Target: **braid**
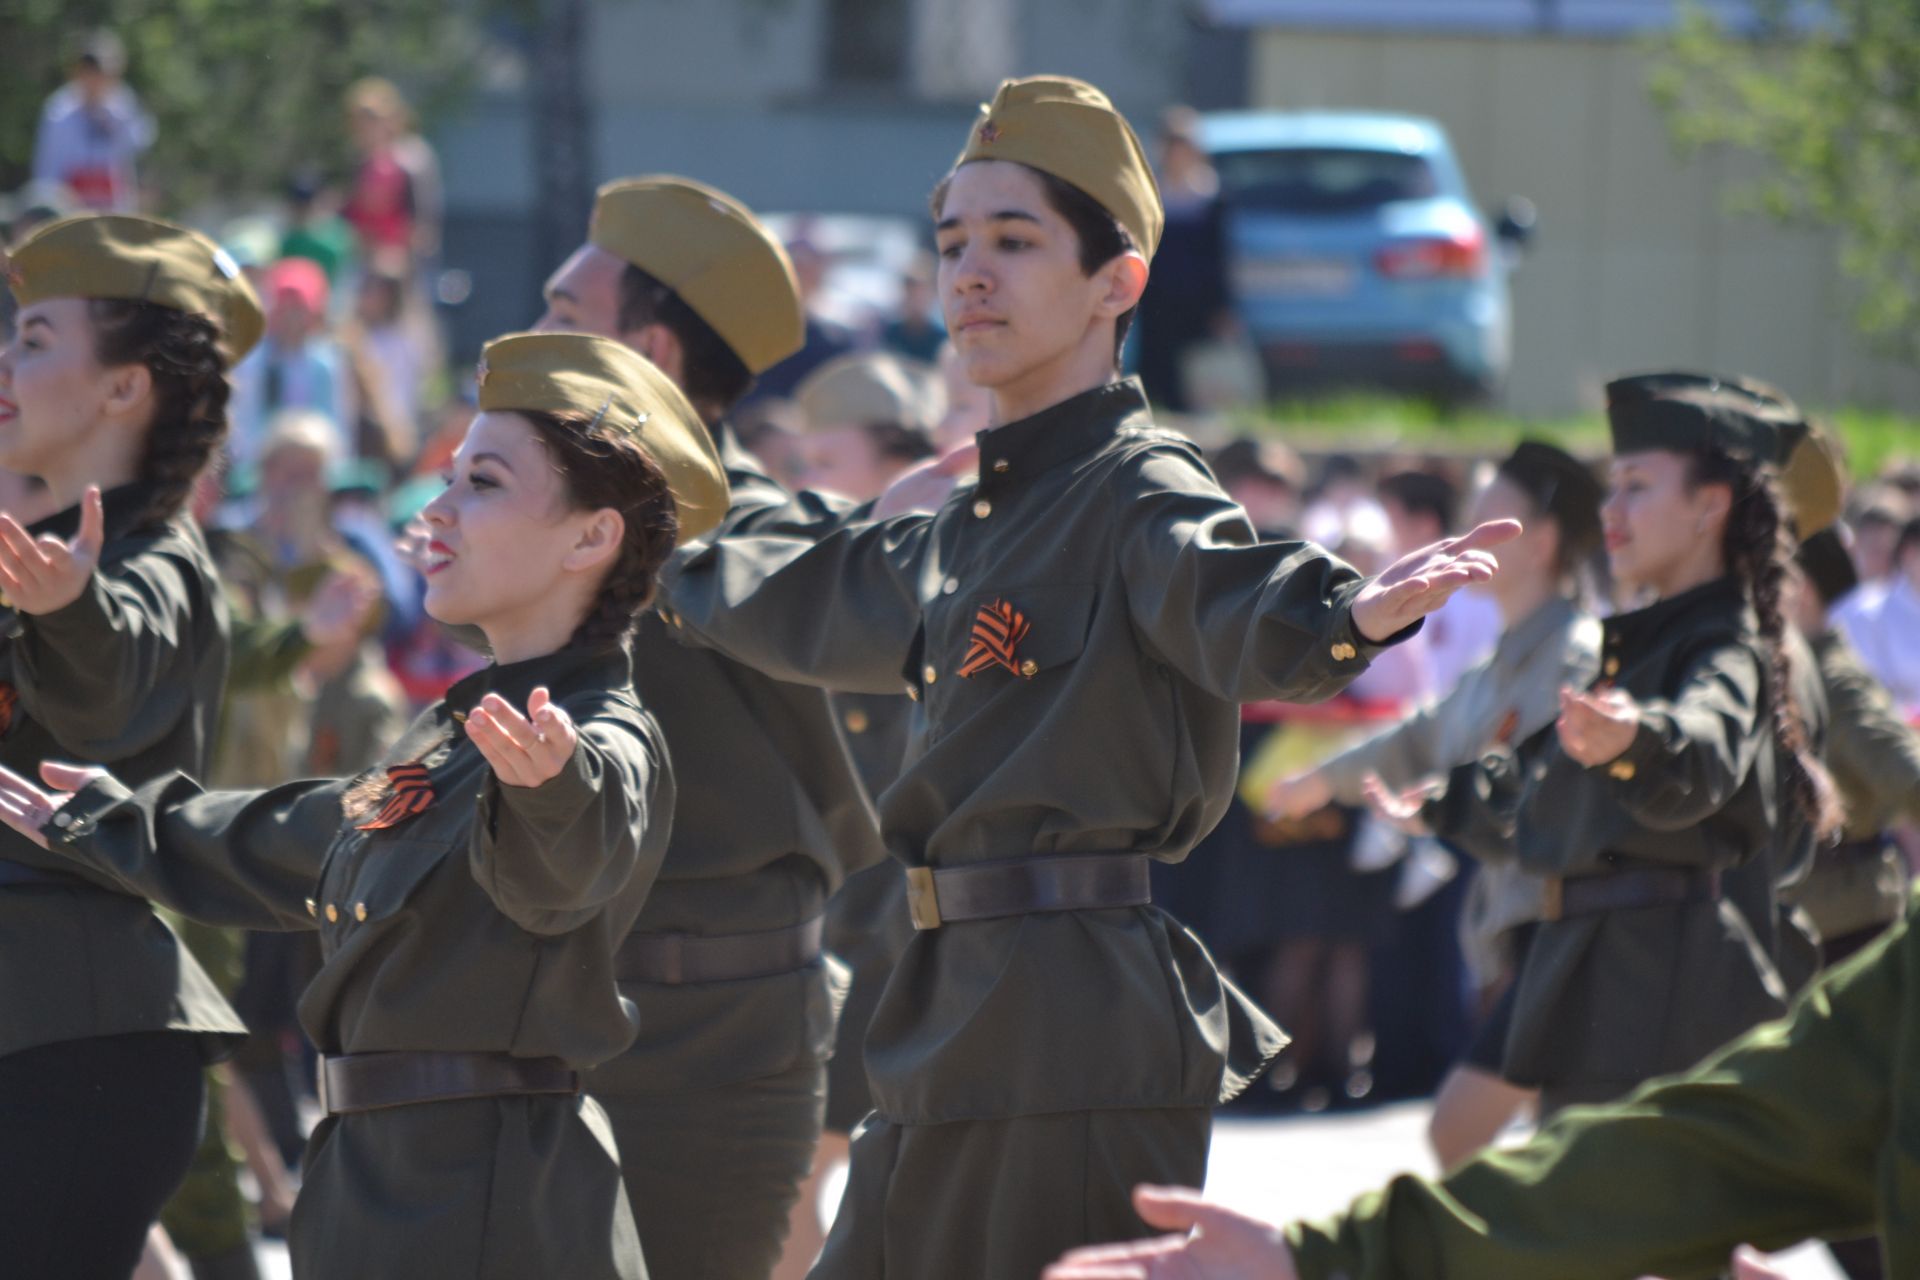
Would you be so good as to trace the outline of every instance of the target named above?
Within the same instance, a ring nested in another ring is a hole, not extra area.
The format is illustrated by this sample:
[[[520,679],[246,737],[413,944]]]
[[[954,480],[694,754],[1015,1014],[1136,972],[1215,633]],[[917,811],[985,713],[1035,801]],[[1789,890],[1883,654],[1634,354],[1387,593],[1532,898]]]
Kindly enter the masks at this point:
[[[1843,820],[1832,778],[1810,750],[1803,712],[1793,697],[1786,646],[1782,594],[1793,552],[1785,505],[1772,469],[1730,459],[1718,466],[1719,456],[1710,455],[1695,470],[1696,481],[1716,478],[1729,484],[1733,498],[1723,536],[1723,549],[1729,571],[1743,584],[1751,600],[1769,659],[1766,680],[1776,752],[1789,794],[1823,842],[1838,832]],[[1724,474],[1703,474],[1703,468]]]
[[[546,445],[565,481],[569,501],[578,509],[611,508],[620,512],[625,526],[620,552],[602,581],[594,601],[570,637],[569,645],[593,649],[613,648],[626,642],[642,612],[654,599],[660,569],[675,545],[678,533],[677,511],[664,473],[630,436],[609,434],[583,415],[527,412],[525,416]]]
[[[151,303],[96,299],[90,303],[98,359],[105,365],[142,364],[150,371],[154,382],[155,406],[139,477],[154,491],[140,524],[163,523],[187,507],[197,477],[215,456],[227,433],[230,386],[217,328],[206,317]]]

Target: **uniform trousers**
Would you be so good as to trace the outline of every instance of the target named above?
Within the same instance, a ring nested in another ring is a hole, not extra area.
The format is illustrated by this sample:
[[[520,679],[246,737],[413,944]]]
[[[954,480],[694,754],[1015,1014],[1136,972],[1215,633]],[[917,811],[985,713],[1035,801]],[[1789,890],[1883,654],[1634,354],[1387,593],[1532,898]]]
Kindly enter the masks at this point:
[[[764,1280],[779,1259],[788,1230],[791,1210],[808,1175],[822,1126],[826,1089],[826,1064],[810,1060],[779,1074],[698,1090],[647,1092],[626,1089],[596,1093],[619,1135],[627,1135],[620,1148],[623,1175],[651,1280]]]
[[[1203,1185],[1212,1125],[1210,1107],[1084,1111],[936,1124],[899,1124],[873,1114],[852,1141],[850,1179],[813,1280],[978,1280],[982,1277],[1033,1277],[1068,1248],[1154,1234],[1132,1209],[1131,1192],[1138,1182]]]
[[[0,1057],[0,1272],[21,1277],[60,1277],[64,1280],[125,1280],[139,1260],[147,1230],[185,1174],[197,1146],[203,1122],[205,1058],[194,1036],[161,1031],[61,1041]]]

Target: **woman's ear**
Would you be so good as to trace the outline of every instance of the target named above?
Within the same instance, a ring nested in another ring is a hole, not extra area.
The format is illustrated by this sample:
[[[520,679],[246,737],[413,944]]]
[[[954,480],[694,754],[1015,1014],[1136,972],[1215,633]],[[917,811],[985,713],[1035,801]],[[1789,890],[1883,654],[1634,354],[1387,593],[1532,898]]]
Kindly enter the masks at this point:
[[[1099,313],[1103,318],[1116,318],[1137,306],[1146,286],[1148,275],[1147,263],[1141,254],[1131,250],[1113,259],[1101,269],[1106,278],[1106,289],[1100,300]]]
[[[1729,485],[1721,483],[1702,484],[1695,490],[1694,499],[1700,522],[1700,533],[1714,525],[1724,525],[1730,514],[1732,502],[1732,491]]]
[[[107,416],[115,418],[139,417],[153,398],[154,386],[151,370],[144,363],[132,363],[105,370],[104,397],[103,408]]]
[[[618,558],[624,540],[625,522],[621,513],[613,508],[601,508],[589,514],[581,525],[575,542],[563,557],[562,568],[570,573],[590,572],[611,566]]]

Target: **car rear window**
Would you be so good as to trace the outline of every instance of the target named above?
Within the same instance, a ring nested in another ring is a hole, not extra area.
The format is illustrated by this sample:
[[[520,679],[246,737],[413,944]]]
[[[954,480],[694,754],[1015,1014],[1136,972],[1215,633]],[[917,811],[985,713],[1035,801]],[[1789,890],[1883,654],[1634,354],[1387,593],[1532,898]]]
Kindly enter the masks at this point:
[[[1213,156],[1224,196],[1237,205],[1299,214],[1338,214],[1362,211],[1392,202],[1428,198],[1438,193],[1433,171],[1423,157],[1401,153],[1362,149],[1286,148],[1273,150],[1224,152]]]

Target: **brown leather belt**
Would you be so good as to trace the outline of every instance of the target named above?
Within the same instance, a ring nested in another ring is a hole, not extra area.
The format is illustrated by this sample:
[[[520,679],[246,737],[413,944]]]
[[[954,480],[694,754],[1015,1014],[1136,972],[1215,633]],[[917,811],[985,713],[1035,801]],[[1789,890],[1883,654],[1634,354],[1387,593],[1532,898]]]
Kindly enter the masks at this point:
[[[816,962],[822,954],[823,917],[817,916],[792,927],[756,933],[713,936],[666,933],[640,933],[629,935],[616,954],[616,976],[619,981],[671,985],[741,980],[791,972]]]
[[[1546,908],[1542,918],[1550,922],[1570,917],[1654,906],[1718,900],[1722,895],[1720,872],[1677,868],[1640,868],[1587,876],[1546,879],[1545,884]]]
[[[1039,913],[1141,906],[1152,902],[1148,855],[1126,853],[1028,857],[950,868],[908,867],[907,872],[909,905],[915,930],[935,929],[952,923]]]
[[[323,1057],[320,1072],[320,1102],[328,1114],[359,1112],[437,1101],[496,1096],[580,1093],[580,1075],[557,1058],[527,1059],[500,1053],[432,1052],[382,1052]]]

